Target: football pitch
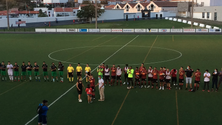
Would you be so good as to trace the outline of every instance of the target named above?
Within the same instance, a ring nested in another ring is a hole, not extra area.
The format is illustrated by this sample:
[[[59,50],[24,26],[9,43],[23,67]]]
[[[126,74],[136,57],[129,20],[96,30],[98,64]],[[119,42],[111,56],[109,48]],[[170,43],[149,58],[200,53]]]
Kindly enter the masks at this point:
[[[25,125],[23,124],[33,125],[37,125],[36,110],[37,106],[44,99],[48,99],[50,107],[48,113],[48,125],[84,125],[88,124],[97,125],[164,125],[210,125],[220,125],[222,121],[221,115],[222,105],[222,91],[214,92],[202,92],[203,86],[203,76],[201,78],[200,89],[195,92],[189,92],[185,89],[181,90],[175,90],[175,88],[168,90],[162,90],[142,88],[136,88],[129,90],[126,89],[126,85],[120,86],[105,86],[105,93],[106,100],[102,102],[97,101],[99,97],[98,89],[96,87],[96,100],[91,104],[87,104],[87,97],[84,91],[82,97],[83,102],[79,103],[77,97],[77,91],[74,83],[70,83],[65,79],[64,83],[56,82],[44,82],[41,69],[40,68],[41,82],[32,81],[16,82],[0,81],[0,105],[1,109],[0,114],[0,124],[5,125]],[[11,61],[11,63],[17,62],[21,67],[21,63],[31,61],[32,66],[36,60],[40,67],[45,60],[49,67],[53,61],[57,66],[59,61],[62,61],[66,68],[70,62],[75,68],[80,62],[84,70],[86,63],[89,63],[97,83],[97,78],[96,67],[103,62],[110,67],[114,64],[119,65],[123,68],[126,63],[134,68],[139,67],[141,63],[145,63],[146,69],[150,66],[159,68],[164,66],[170,69],[176,68],[178,70],[182,65],[184,68],[189,64],[195,71],[198,67],[202,74],[207,69],[212,73],[215,68],[220,70],[222,61],[221,57],[222,35],[157,35],[97,34],[0,34],[1,52],[1,61]],[[86,85],[85,80],[83,80],[85,87]],[[66,79],[66,69],[64,73]],[[210,90],[212,84],[210,81]]]

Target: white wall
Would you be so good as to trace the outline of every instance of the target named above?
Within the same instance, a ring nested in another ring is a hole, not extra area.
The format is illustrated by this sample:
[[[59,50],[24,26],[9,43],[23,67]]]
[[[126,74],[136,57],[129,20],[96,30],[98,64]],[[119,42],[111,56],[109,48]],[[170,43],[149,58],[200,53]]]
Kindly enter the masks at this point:
[[[18,19],[21,19],[21,21],[26,21],[26,23],[37,23],[42,22],[42,23],[46,22],[55,21],[55,16],[54,18],[52,17],[42,17],[38,18],[10,18],[9,23],[11,27],[11,24],[13,24],[13,27],[17,27],[18,25],[17,26],[16,21],[18,21]],[[72,20],[76,19],[75,20],[79,19],[75,16],[70,16],[68,17],[56,17],[58,20],[59,21]],[[7,27],[7,20],[6,18],[4,19],[0,19],[0,27]],[[25,26],[24,23],[23,25],[19,25],[21,26]]]
[[[43,3],[67,3],[69,1],[67,0],[43,0]]]
[[[204,6],[222,6],[222,0],[197,0],[197,2],[200,6],[201,2],[204,2]]]
[[[111,20],[124,19],[124,11],[122,10],[118,10],[113,9],[109,10],[105,10],[105,12],[97,19],[100,20]],[[92,20],[95,21],[95,19]]]

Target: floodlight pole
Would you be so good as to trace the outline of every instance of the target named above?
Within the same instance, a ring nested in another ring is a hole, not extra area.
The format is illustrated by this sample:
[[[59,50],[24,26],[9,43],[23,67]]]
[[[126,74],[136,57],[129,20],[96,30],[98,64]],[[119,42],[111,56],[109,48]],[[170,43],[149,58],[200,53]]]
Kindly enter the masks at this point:
[[[97,0],[95,0],[95,29],[97,29]]]
[[[193,28],[193,19],[194,7],[194,0],[192,0],[192,4],[191,15],[191,28]]]
[[[9,31],[9,11],[8,4],[8,0],[6,0],[6,4],[7,14],[7,25]]]

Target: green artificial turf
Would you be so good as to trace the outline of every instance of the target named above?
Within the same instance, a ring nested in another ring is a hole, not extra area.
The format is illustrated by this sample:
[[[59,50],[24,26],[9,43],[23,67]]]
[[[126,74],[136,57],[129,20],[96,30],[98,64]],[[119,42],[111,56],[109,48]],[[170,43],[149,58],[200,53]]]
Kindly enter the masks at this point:
[[[80,62],[84,70],[85,63],[89,63],[92,69],[105,60],[105,64],[109,64],[109,68],[113,64],[119,65],[123,68],[126,63],[134,67],[139,66],[144,61],[146,67],[152,66],[158,68],[164,66],[170,69],[177,68],[181,66],[185,67],[189,64],[195,71],[198,67],[202,73],[207,69],[212,73],[215,68],[221,69],[221,42],[222,36],[218,35],[141,35],[112,35],[98,34],[94,35],[84,34],[0,34],[1,52],[1,60],[6,62],[9,61],[14,64],[15,60],[21,66],[22,61],[31,61],[32,66],[35,60],[41,66],[44,60],[49,66],[53,61],[57,65],[59,60],[64,61],[65,70],[69,62],[76,68],[76,63]],[[203,84],[203,76],[201,78],[200,90],[194,93],[184,90],[167,90],[161,91],[154,89],[138,89],[140,88],[131,89],[129,93],[125,86],[105,86],[105,93],[106,99],[103,103],[96,100],[99,98],[98,89],[96,89],[96,99],[92,104],[87,104],[86,95],[84,91],[82,96],[83,102],[79,103],[77,99],[77,92],[75,87],[51,106],[48,115],[48,125],[70,125],[74,124],[81,125],[89,124],[104,125],[111,125],[115,119],[114,125],[128,124],[129,125],[141,124],[157,125],[161,124],[174,125],[188,125],[186,124],[194,125],[198,124],[207,125],[211,124],[218,125],[222,122],[220,110],[222,110],[221,91],[217,92],[202,92]],[[0,123],[3,125],[23,125],[36,115],[36,109],[38,105],[43,99],[47,99],[50,104],[75,84],[68,82],[67,78],[64,83],[56,82],[44,82],[41,69],[40,68],[41,82],[32,81],[18,82],[0,81],[0,98],[1,102]],[[34,119],[29,125],[37,125],[37,119]],[[97,82],[97,74],[94,70],[93,74]],[[178,107],[178,120],[177,117],[177,105]],[[66,79],[66,69],[64,73]]]

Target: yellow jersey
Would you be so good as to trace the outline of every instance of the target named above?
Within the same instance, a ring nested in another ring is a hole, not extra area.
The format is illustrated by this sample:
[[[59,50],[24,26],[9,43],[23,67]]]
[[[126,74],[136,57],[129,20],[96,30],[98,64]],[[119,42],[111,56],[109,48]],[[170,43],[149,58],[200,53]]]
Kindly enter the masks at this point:
[[[81,66],[77,66],[76,69],[77,72],[81,72],[82,71],[82,67]]]
[[[87,73],[91,71],[91,68],[89,67],[85,67],[85,72]]]
[[[68,66],[67,71],[70,73],[74,71],[74,68],[71,66],[72,67]]]

